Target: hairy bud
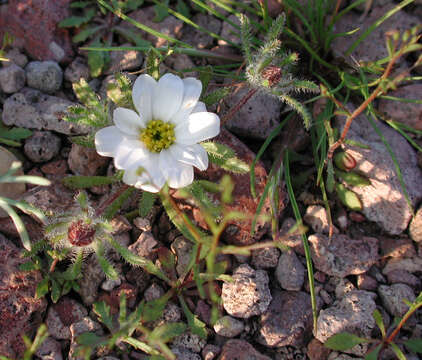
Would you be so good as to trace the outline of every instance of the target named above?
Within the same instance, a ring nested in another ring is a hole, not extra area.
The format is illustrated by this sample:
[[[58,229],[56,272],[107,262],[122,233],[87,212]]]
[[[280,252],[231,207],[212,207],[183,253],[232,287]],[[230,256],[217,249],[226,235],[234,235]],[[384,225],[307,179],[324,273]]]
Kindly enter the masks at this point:
[[[68,231],[68,239],[71,244],[75,246],[80,246],[78,247],[86,246],[90,244],[94,241],[94,236],[96,232],[95,228],[91,225],[87,224],[81,219],[74,222],[69,226]]]
[[[282,70],[280,67],[274,66],[267,66],[262,72],[262,77],[268,81],[268,86],[271,87],[278,83],[280,80],[282,76]]]
[[[357,164],[357,163],[354,157],[350,154],[346,152],[340,152],[335,155],[334,160],[335,163],[338,168],[345,171],[349,171],[355,168]]]

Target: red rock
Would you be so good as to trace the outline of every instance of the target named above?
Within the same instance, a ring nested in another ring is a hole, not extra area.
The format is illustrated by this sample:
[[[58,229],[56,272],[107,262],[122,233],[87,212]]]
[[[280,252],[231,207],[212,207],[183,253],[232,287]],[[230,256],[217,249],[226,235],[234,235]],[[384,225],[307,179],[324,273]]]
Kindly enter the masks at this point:
[[[105,170],[110,161],[110,158],[101,156],[97,153],[95,149],[84,147],[76,144],[72,144],[72,148],[68,158],[68,163],[69,167],[74,173],[78,175],[91,176],[98,175],[104,170]]]
[[[307,348],[307,354],[310,360],[324,360],[328,359],[329,353],[330,355],[331,350],[325,347],[321,342],[316,339],[312,339]]]
[[[377,289],[378,285],[377,281],[372,277],[366,274],[361,274],[357,276],[357,284],[359,289],[362,290],[374,291]]]
[[[8,3],[0,7],[0,39],[6,31],[22,42],[29,55],[38,60],[55,60],[59,62],[66,62],[70,61],[73,54],[71,41],[68,30],[60,28],[56,25],[61,21],[69,16],[68,4],[72,1],[69,0],[9,0]]]
[[[19,270],[19,266],[27,260],[20,257],[19,250],[10,241],[0,234],[0,338],[0,355],[6,356],[12,358],[20,358],[25,349],[22,337],[23,334],[32,335],[39,325],[42,319],[42,315],[46,308],[47,302],[44,298],[40,299],[35,299],[35,292],[37,284],[42,280],[41,274],[37,271],[23,272]]]
[[[68,167],[66,161],[63,159],[59,160],[55,160],[45,164],[41,167],[41,171],[46,174],[59,175],[63,175],[67,173],[68,171]]]
[[[381,253],[384,257],[403,258],[411,258],[416,256],[416,252],[415,248],[411,239],[407,238],[397,238],[383,237],[379,239],[379,242]]]
[[[261,360],[270,360],[270,358],[260,353],[250,344],[246,340],[234,339],[235,340],[230,340],[225,343],[223,347],[220,355],[217,360],[246,360],[250,359]]]
[[[223,234],[222,239],[229,243],[239,245],[246,245],[254,243],[261,238],[263,234],[267,231],[269,223],[261,220],[257,222],[254,236],[250,236],[252,224],[260,198],[266,183],[267,173],[262,163],[258,162],[255,168],[257,197],[254,199],[250,191],[250,182],[249,173],[239,175],[230,173],[213,164],[204,172],[198,174],[197,176],[213,182],[219,182],[222,177],[227,174],[230,175],[235,185],[233,193],[233,202],[226,206],[227,210],[239,212],[245,215],[247,219],[230,221]],[[214,139],[216,142],[221,143],[233,149],[236,153],[238,158],[250,165],[255,157],[254,153],[236,137],[223,128],[220,135]],[[196,221],[203,226],[206,226],[199,211],[194,211],[193,215]],[[269,201],[265,201],[261,214],[269,215]],[[280,202],[283,203],[287,197],[283,189],[280,192]],[[281,210],[285,206],[281,204]],[[213,200],[218,200],[216,196]]]

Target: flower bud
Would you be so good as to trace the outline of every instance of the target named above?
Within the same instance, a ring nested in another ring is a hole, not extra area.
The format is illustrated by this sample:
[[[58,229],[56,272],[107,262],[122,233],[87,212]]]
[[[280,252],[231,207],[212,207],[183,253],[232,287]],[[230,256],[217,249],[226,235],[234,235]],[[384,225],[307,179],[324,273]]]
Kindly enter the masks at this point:
[[[334,161],[337,167],[342,170],[346,171],[350,171],[356,167],[357,163],[354,157],[350,154],[346,152],[338,152],[334,157]]]
[[[268,81],[268,87],[272,87],[280,81],[282,75],[282,71],[280,67],[274,66],[267,66],[262,72],[262,77]]]
[[[92,225],[86,223],[81,219],[74,222],[69,226],[68,231],[68,239],[71,244],[75,246],[86,246],[90,244],[94,241],[94,237],[96,230]]]

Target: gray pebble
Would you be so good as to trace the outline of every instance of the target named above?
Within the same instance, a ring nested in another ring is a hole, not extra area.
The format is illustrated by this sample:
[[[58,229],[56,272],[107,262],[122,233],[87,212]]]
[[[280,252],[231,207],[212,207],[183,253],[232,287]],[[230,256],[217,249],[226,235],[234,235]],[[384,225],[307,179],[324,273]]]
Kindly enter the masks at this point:
[[[59,153],[61,143],[61,139],[56,135],[51,132],[47,131],[35,131],[32,136],[27,139],[24,146],[24,150],[25,154],[28,158],[34,162],[44,162],[50,160]]]
[[[57,63],[53,61],[32,61],[25,67],[26,73],[28,86],[49,94],[53,93],[60,89],[63,79],[63,71]]]
[[[25,84],[26,78],[25,71],[20,67],[14,64],[9,65],[0,69],[0,89],[4,92],[8,94],[14,93],[19,91]]]

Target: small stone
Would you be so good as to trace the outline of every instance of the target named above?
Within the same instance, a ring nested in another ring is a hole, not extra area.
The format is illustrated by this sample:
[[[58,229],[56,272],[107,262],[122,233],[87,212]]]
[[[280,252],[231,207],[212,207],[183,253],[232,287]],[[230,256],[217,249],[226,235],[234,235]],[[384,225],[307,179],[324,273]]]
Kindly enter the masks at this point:
[[[9,94],[17,92],[24,87],[26,79],[25,71],[20,67],[14,64],[9,65],[0,69],[0,89],[5,93]]]
[[[332,278],[330,279],[334,284],[335,282],[335,295],[337,299],[339,299],[343,298],[346,294],[351,292],[356,289],[353,283],[351,282],[346,278]]]
[[[224,21],[222,26],[220,35],[222,39],[218,39],[218,45],[230,45],[230,44],[227,40],[237,45],[240,45],[241,41],[241,37],[239,35],[239,30],[235,28],[230,24],[232,23],[239,26],[240,28],[240,20],[236,15],[232,14],[227,17],[227,21]]]
[[[93,304],[96,300],[98,296],[98,288],[105,278],[105,274],[96,260],[94,256],[90,256],[84,263],[82,267],[82,272],[83,276],[78,280],[78,282],[80,289],[79,293],[85,305],[89,306]]]
[[[88,66],[84,58],[80,57],[76,57],[67,67],[65,70],[64,75],[64,79],[68,81],[73,84],[74,83],[78,83],[82,78],[86,80],[90,79],[90,71]]]
[[[230,316],[225,316],[219,319],[218,319],[213,328],[218,335],[229,338],[235,337],[243,332],[243,331],[245,327],[242,321],[240,321]]]
[[[38,348],[35,353],[35,355],[43,360],[61,360],[63,359],[61,350],[61,346],[60,342],[49,336],[44,340]]]
[[[419,288],[421,284],[421,280],[416,276],[412,274],[405,270],[397,269],[386,274],[388,281],[390,284],[401,283],[408,285],[414,288]]]
[[[378,293],[382,302],[384,306],[390,314],[394,316],[401,317],[406,313],[409,307],[403,300],[405,299],[411,302],[415,301],[415,296],[413,290],[406,284],[397,283],[390,286],[384,285],[380,285],[378,289]]]
[[[111,279],[106,279],[101,285],[101,289],[102,289],[109,292],[113,290],[115,288],[121,285],[123,279],[119,278],[115,280]]]
[[[69,167],[74,173],[78,175],[91,176],[98,175],[103,172],[109,163],[109,158],[98,155],[95,149],[88,148],[74,143],[73,142],[71,151],[69,155],[68,162]]]
[[[58,303],[51,306],[48,312],[46,320],[46,324],[50,335],[57,339],[66,339],[71,340],[71,335],[70,326],[73,324],[78,322],[84,318],[88,313],[86,309],[80,304],[71,298],[63,297],[58,302]]]
[[[268,285],[269,281],[268,274],[263,270],[254,270],[248,265],[244,264],[239,266],[233,273],[233,282],[224,283],[222,289],[222,299],[224,308],[230,315],[241,318],[248,318],[255,315],[260,315],[266,311],[272,299]]]
[[[158,319],[152,323],[151,322],[151,327],[156,328],[163,325],[170,323],[180,322],[182,319],[182,311],[180,307],[170,300],[166,305],[162,314],[159,319]]]
[[[412,240],[416,242],[422,242],[422,206],[417,212],[411,222],[409,228],[409,234]]]
[[[295,290],[297,291],[301,289],[304,282],[305,270],[303,265],[294,252],[292,250],[283,252],[279,259],[277,267],[275,274],[278,281],[282,288],[286,290]]]
[[[151,231],[152,229],[151,222],[149,219],[145,218],[138,217],[133,220],[134,225],[139,229],[143,231]]]
[[[123,294],[124,294],[126,298],[127,306],[130,308],[134,307],[135,303],[136,303],[137,291],[136,287],[126,282],[123,282],[119,287],[112,290],[110,296],[110,300],[111,304],[114,308],[118,309],[120,305],[120,299],[122,295]]]
[[[104,74],[113,74],[117,72],[126,71],[131,71],[139,69],[142,65],[143,61],[143,57],[141,51],[129,50],[127,51],[112,51],[110,55],[110,64],[108,68]],[[128,44],[124,44],[120,47],[128,47],[132,46],[130,43]]]
[[[217,360],[271,360],[270,358],[258,352],[251,344],[244,340],[236,339],[231,339],[225,343]]]
[[[201,360],[201,357],[197,354],[188,350],[182,347],[174,346],[171,349],[171,350],[176,357],[177,360]]]
[[[206,340],[202,339],[200,336],[189,332],[186,332],[181,335],[180,335],[173,339],[173,344],[174,346],[187,349],[195,353],[200,353],[203,348],[204,348],[206,344]]]
[[[146,302],[158,299],[159,298],[165,294],[165,292],[163,288],[159,285],[155,283],[153,283],[145,290],[144,294],[144,298]]]
[[[377,289],[378,285],[377,281],[372,277],[366,274],[359,274],[361,275],[357,275],[357,284],[359,289],[361,290],[374,291]]]
[[[61,139],[56,135],[51,132],[47,131],[36,131],[25,141],[24,150],[25,154],[28,158],[34,162],[45,162],[50,160],[58,154],[60,150],[61,143]]]
[[[28,63],[28,64],[25,68],[28,86],[41,91],[45,93],[51,94],[55,92],[60,89],[62,84],[63,78],[63,72],[57,62],[52,61],[33,61]]]
[[[327,214],[326,210],[323,206],[317,205],[311,205],[306,209],[306,213],[304,217],[305,222],[307,222],[316,233],[320,233],[329,234],[329,223]],[[333,224],[333,233],[335,234],[339,232],[337,228]]]
[[[402,238],[395,238],[383,237],[379,239],[379,243],[382,256],[386,257],[399,258],[405,258],[403,257],[411,258],[416,256],[416,251],[414,247],[413,243],[408,237]]]
[[[189,44],[193,45],[199,49],[210,48],[214,43],[214,37],[200,30],[192,28],[184,32],[181,40]],[[193,16],[192,21],[198,25],[202,27],[215,34],[219,34],[222,26],[222,22],[214,16],[206,14],[198,13]]]
[[[194,71],[187,72],[184,70],[188,70],[191,69],[195,67],[195,65],[191,58],[188,55],[184,54],[173,54],[173,55],[169,57],[165,60],[165,64],[170,68],[176,71],[178,71],[183,72],[185,77],[197,77],[198,73]]]
[[[268,347],[282,347],[287,345],[297,347],[305,345],[311,334],[312,330],[312,315],[311,298],[306,292],[286,291],[275,291],[273,295],[273,299],[268,309],[261,317],[259,323],[259,332],[257,340],[259,343]]]
[[[330,238],[321,234],[317,234],[309,236],[309,241],[311,245],[312,254],[312,258],[315,264],[315,268],[331,276],[344,277],[350,275],[357,275],[366,272],[378,259],[378,240],[370,237],[362,237],[362,239],[351,239],[345,235],[334,235]]]
[[[86,134],[88,131],[88,127],[61,120],[66,112],[68,107],[75,104],[67,100],[57,97],[44,94],[37,90],[25,87],[19,92],[12,95],[4,101],[2,119],[5,125],[22,127],[31,129],[44,130],[49,130],[68,135],[75,135]]]
[[[273,247],[267,247],[259,249],[252,251],[252,265],[257,269],[267,269],[276,267],[278,263],[279,255],[280,257],[280,252],[277,248]]]
[[[377,308],[374,300],[375,294],[369,292],[358,290],[347,293],[340,301],[335,302],[333,306],[320,311],[317,323],[317,333],[314,335],[316,339],[323,343],[331,336],[342,332],[349,332],[362,337],[371,337],[371,333],[375,326],[375,321],[372,316],[373,311]],[[365,354],[368,348],[368,344],[360,344],[345,352],[361,356]]]
[[[22,69],[27,65],[28,61],[28,59],[26,55],[22,53],[16,48],[12,48],[12,49],[6,52],[6,56],[5,57],[10,60],[10,61],[2,63],[3,67],[6,67],[11,65],[14,64],[22,68]]]
[[[403,259],[399,258],[394,258],[390,259],[382,270],[382,274],[387,274],[392,271],[395,270],[404,270],[410,272],[408,273],[422,272],[422,258],[418,257],[413,257],[415,258],[407,258]]]
[[[146,289],[148,285],[150,280],[150,276],[148,272],[147,272],[143,269],[139,267],[133,267],[124,275],[126,275],[126,279],[130,282],[135,285],[139,293],[141,293]]]
[[[318,294],[326,305],[331,305],[333,302],[333,300],[331,296],[325,289],[321,289],[318,293]]]
[[[93,333],[99,336],[103,335],[103,331],[101,325],[97,322],[93,321],[90,317],[84,317],[81,321],[75,323],[70,326],[71,337],[71,341],[68,358],[70,360],[84,360],[84,357],[77,355],[77,349],[79,345],[76,340],[77,337],[85,333]]]
[[[243,106],[236,113],[225,125],[235,135],[262,140],[265,140],[278,125],[280,120],[280,115],[283,104],[275,97],[263,92],[258,92]],[[245,96],[251,89],[244,86],[235,91],[225,99],[222,111],[227,112]]]
[[[293,249],[297,253],[305,257],[305,253],[303,245],[302,235],[295,230],[296,222],[293,218],[286,218],[283,222],[279,234],[279,236],[283,244]]]
[[[207,344],[204,348],[201,353],[203,360],[213,360],[217,357],[216,356],[220,354],[221,350],[222,349],[218,346],[211,344]]]
[[[404,124],[417,130],[422,130],[422,104],[411,102],[408,103],[384,99],[380,99],[378,108],[390,118]],[[415,99],[415,96],[422,93],[422,84],[415,83],[410,85],[403,86],[394,91],[388,93],[389,96],[405,99]]]
[[[185,271],[191,260],[191,254],[194,244],[182,236],[178,236],[171,245],[171,250],[176,254],[177,258],[176,271],[180,277]]]
[[[147,258],[151,260],[154,260],[158,257],[155,251],[159,244],[155,239],[151,232],[144,231],[138,238],[136,242],[135,242],[129,246],[129,250],[136,255]]]
[[[111,225],[113,229],[112,235],[119,235],[123,233],[125,233],[131,230],[133,228],[132,227],[129,221],[125,217],[121,215],[116,215],[110,222]]]
[[[331,351],[331,350],[324,346],[321,342],[314,338],[310,342],[307,347],[307,355],[309,358],[309,360],[320,360],[327,359]]]
[[[211,306],[207,304],[204,300],[201,299],[197,302],[195,310],[195,315],[197,315],[201,321],[205,322],[208,326],[211,322]]]
[[[58,160],[57,160],[49,162],[41,166],[41,170],[44,174],[49,175],[64,175],[68,172],[68,168],[66,160],[62,159]]]

